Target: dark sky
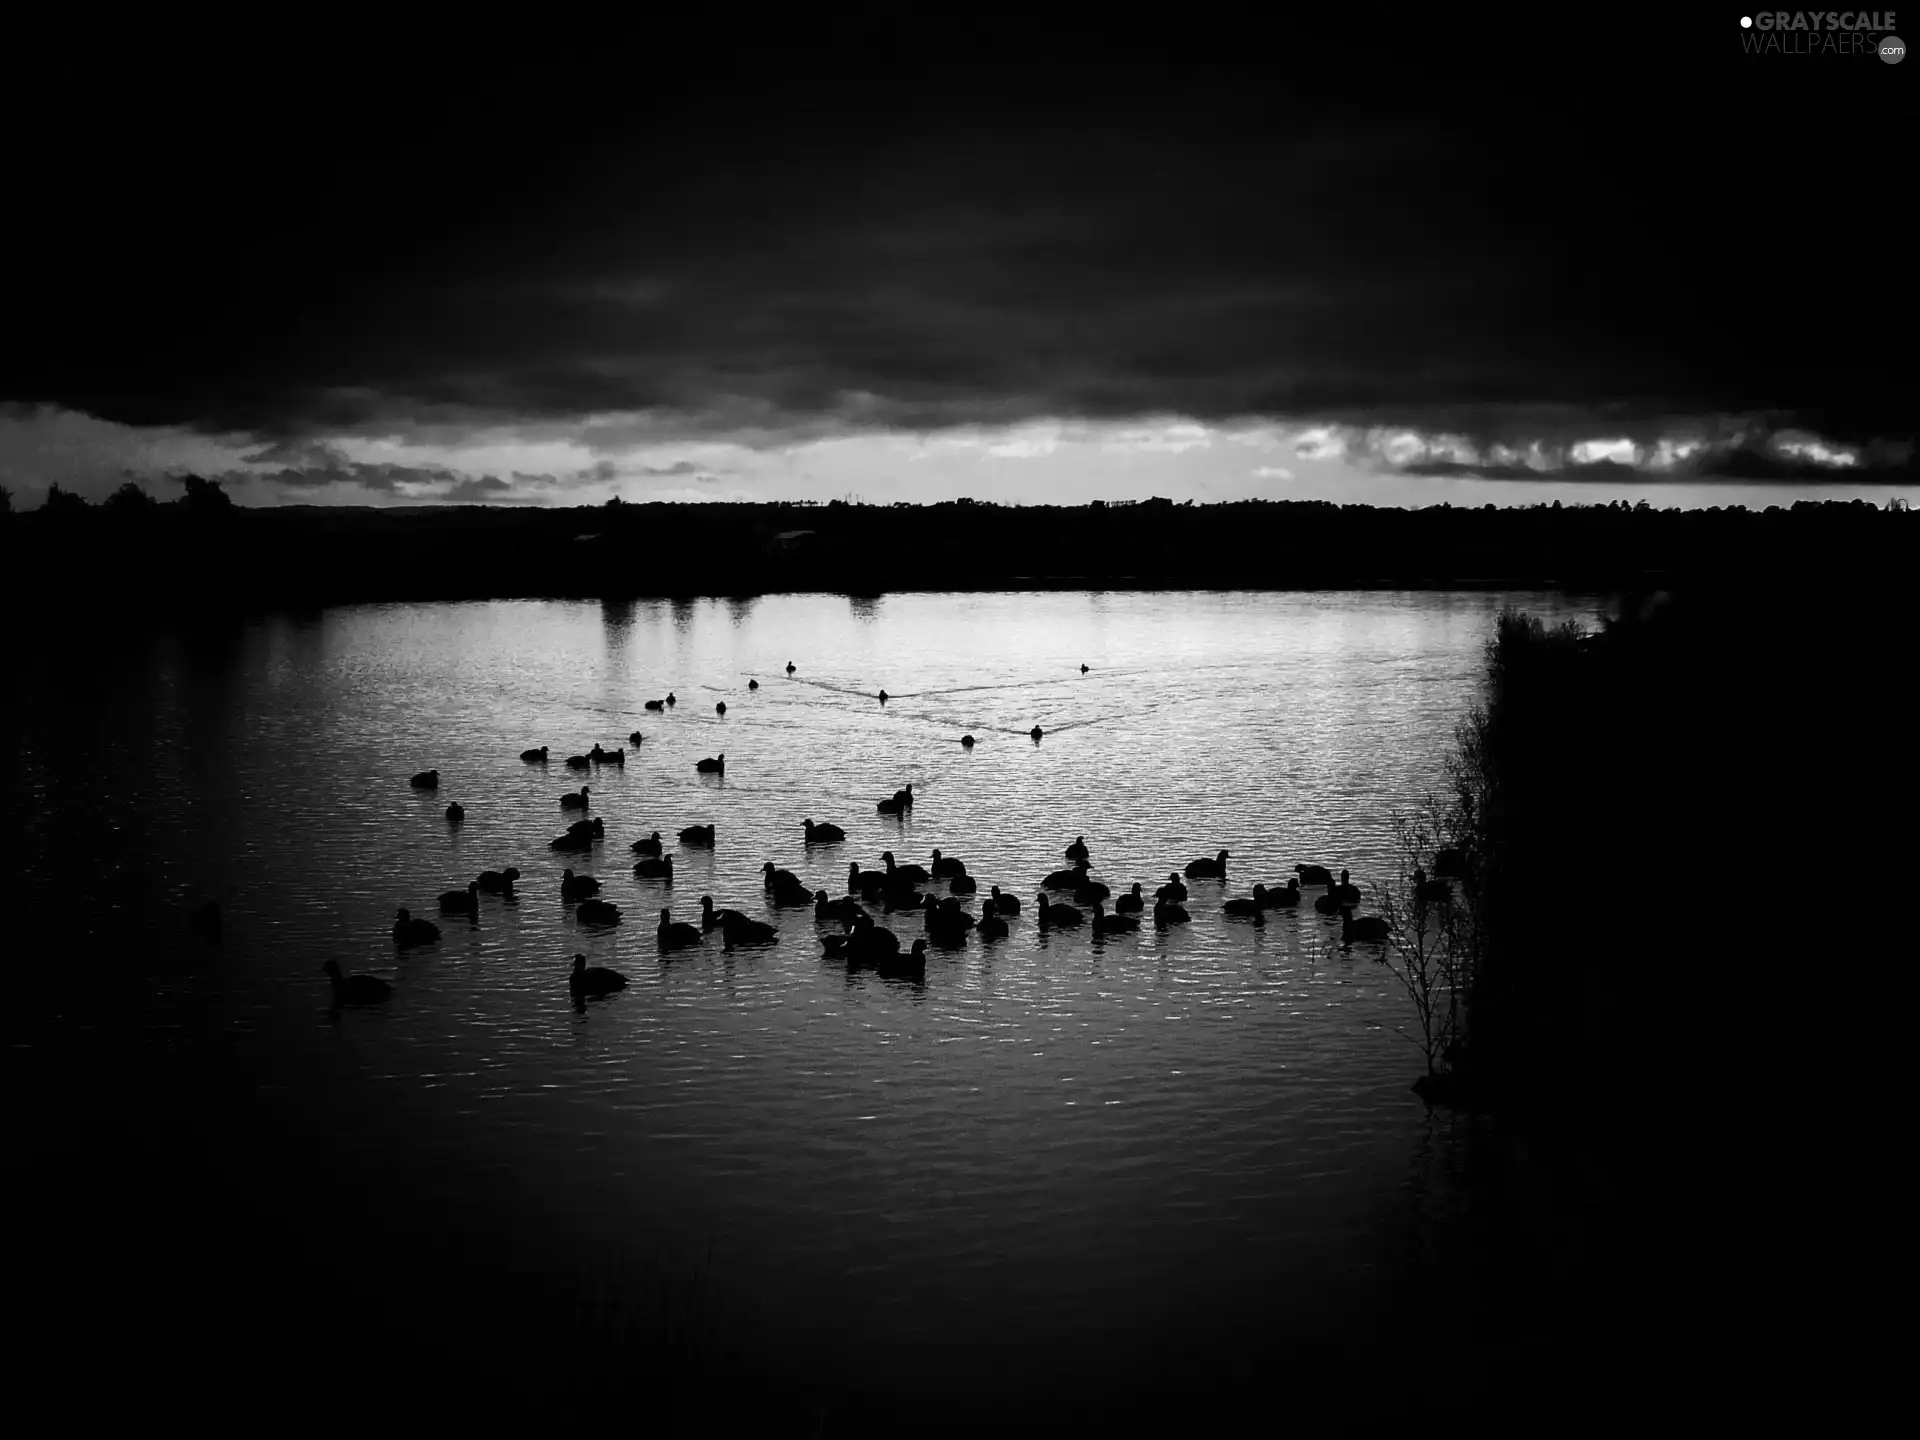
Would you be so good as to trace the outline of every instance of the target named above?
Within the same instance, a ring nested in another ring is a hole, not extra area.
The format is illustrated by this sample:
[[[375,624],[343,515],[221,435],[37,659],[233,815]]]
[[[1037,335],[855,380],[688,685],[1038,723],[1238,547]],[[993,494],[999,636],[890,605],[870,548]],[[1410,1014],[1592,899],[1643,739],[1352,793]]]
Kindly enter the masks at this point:
[[[43,30],[9,59],[8,337],[0,348],[0,400],[55,404],[113,420],[304,437],[427,417],[477,425],[669,406],[722,433],[750,419],[851,427],[1176,413],[1392,424],[1517,440],[1657,430],[1673,416],[1760,415],[1846,442],[1912,439],[1914,404],[1904,211],[1914,157],[1915,66],[1741,54],[1737,14],[1674,22],[1658,7],[1582,8],[1576,17],[1519,23],[1481,11],[1223,23],[1180,8],[1094,25],[727,17],[709,24],[492,24],[452,31],[323,25],[306,32],[189,24]]]

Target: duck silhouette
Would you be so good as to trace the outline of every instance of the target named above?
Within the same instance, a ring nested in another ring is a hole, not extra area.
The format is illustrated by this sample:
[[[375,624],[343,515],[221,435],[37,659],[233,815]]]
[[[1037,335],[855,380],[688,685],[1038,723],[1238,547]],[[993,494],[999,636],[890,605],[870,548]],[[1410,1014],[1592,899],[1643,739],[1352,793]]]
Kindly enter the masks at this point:
[[[588,899],[599,893],[602,884],[597,878],[590,876],[579,876],[570,868],[566,868],[563,873],[561,884],[561,893],[563,901],[572,902]]]
[[[478,910],[479,884],[474,880],[463,890],[453,890],[442,892],[438,900],[439,908],[442,913],[477,914]]]
[[[661,949],[675,949],[701,945],[702,933],[691,925],[671,921],[670,909],[664,908],[660,912],[660,917],[657,929],[657,943]]]
[[[338,961],[329,959],[320,970],[330,978],[333,999],[336,1004],[359,1005],[381,1003],[392,996],[392,986],[385,980],[366,974],[344,975]]]
[[[716,757],[704,758],[696,763],[696,772],[706,774],[724,774],[725,766],[725,758],[723,753]]]
[[[396,945],[405,948],[431,943],[439,940],[441,933],[439,927],[430,921],[412,916],[409,909],[403,907],[398,910],[392,933]]]
[[[1005,916],[1017,915],[1021,907],[1021,900],[1016,896],[1003,894],[996,884],[990,887],[990,900],[997,912]]]
[[[604,900],[590,899],[579,903],[574,915],[579,924],[602,927],[618,925],[621,921],[621,915],[617,906]]]
[[[424,789],[434,789],[438,787],[439,781],[439,773],[437,768],[416,773],[411,777],[410,784],[413,788]]]
[[[457,801],[448,805],[445,812],[445,817],[450,824],[457,825],[464,822],[465,814],[464,809]]]
[[[633,843],[630,849],[632,853],[647,856],[660,856],[663,852],[663,846],[660,834],[656,829],[647,837]]]
[[[633,864],[632,873],[637,877],[645,879],[661,879],[671,884],[673,877],[673,856],[643,856]]]
[[[677,834],[680,842],[686,845],[712,847],[715,842],[715,826],[711,824],[702,826],[695,824],[681,829]]]
[[[577,793],[565,793],[560,798],[560,804],[563,809],[587,809],[590,805],[590,788],[583,785]]]
[[[1350,906],[1342,908],[1342,943],[1382,943],[1389,938],[1389,926],[1386,920],[1377,916],[1367,916],[1356,919]]]
[[[549,747],[545,746],[536,747],[522,752],[520,757],[523,761],[531,763],[543,763],[548,759]]]
[[[628,982],[625,976],[609,968],[587,966],[585,954],[577,954],[573,958],[573,966],[569,978],[569,988],[575,996],[592,997],[608,995],[626,987]]]
[[[1186,875],[1190,878],[1225,878],[1229,853],[1226,849],[1221,849],[1215,858],[1210,859],[1203,857],[1191,861],[1185,868]]]
[[[828,823],[816,824],[811,818],[803,820],[806,843],[810,844],[823,843],[836,843],[846,840],[845,831],[839,826]]]

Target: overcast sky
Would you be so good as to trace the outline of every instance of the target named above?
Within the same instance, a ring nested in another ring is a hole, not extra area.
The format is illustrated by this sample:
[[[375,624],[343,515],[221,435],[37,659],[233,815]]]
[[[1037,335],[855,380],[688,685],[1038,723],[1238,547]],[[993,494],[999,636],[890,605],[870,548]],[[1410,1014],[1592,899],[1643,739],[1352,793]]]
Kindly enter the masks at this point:
[[[0,481],[28,505],[52,482],[98,495],[131,478],[169,499],[186,471],[220,475],[245,503],[573,503],[625,499],[1310,498],[1404,504],[1633,499],[1694,505],[1919,493],[1901,203],[1913,157],[1916,70],[1863,57],[1743,56],[1736,14],[1703,22],[1583,8],[1576,18],[1518,26],[1459,11],[1416,25],[1392,12],[1240,30],[1168,10],[1134,31],[944,22],[723,21],[704,27],[246,30],[151,22],[106,34],[48,28],[20,42],[0,83],[10,137],[6,336],[0,340]]]

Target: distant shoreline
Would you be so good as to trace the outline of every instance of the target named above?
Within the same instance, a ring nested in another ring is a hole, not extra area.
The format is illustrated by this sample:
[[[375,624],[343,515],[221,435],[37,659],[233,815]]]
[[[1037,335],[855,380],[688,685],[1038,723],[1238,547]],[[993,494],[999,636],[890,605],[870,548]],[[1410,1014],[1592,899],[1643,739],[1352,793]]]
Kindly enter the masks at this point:
[[[549,598],[613,600],[790,593],[990,592],[1012,590],[1531,590],[1602,593],[1728,582],[1792,588],[1867,573],[1901,581],[1913,569],[1920,518],[1863,502],[1798,502],[1789,509],[1665,511],[1623,505],[1400,510],[1304,501],[1011,507],[961,502],[927,505],[655,504],[536,510],[514,507],[238,509],[216,494],[197,505],[71,506],[0,515],[0,584],[17,606],[117,612],[306,607],[331,604]]]

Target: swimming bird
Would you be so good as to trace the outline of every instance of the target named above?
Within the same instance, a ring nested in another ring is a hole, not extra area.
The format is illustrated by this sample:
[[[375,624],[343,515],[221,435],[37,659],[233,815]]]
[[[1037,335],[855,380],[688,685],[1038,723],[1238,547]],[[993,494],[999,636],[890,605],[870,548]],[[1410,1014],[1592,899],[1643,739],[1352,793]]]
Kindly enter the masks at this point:
[[[1349,883],[1349,871],[1342,868],[1338,884],[1331,887],[1331,892],[1347,904],[1358,905],[1361,899],[1360,888]]]
[[[1042,881],[1043,888],[1056,889],[1075,889],[1089,876],[1089,867],[1082,862],[1067,868],[1051,872]]]
[[[1170,872],[1168,884],[1158,887],[1155,893],[1157,898],[1172,903],[1184,902],[1188,897],[1188,891],[1177,872]]]
[[[717,703],[715,708],[716,714],[722,717],[727,713],[727,707],[724,701]]]
[[[633,872],[638,878],[661,879],[671,884],[673,877],[673,856],[658,857],[645,856],[634,863]]]
[[[811,818],[803,820],[805,843],[837,843],[845,840],[845,832],[841,827],[830,823],[816,824]]]
[[[1090,852],[1085,843],[1085,838],[1082,834],[1064,850],[1064,858],[1073,863],[1090,862]]]
[[[983,942],[1004,938],[1009,934],[1009,928],[1007,922],[998,912],[992,902],[988,901],[983,907],[983,914],[976,927],[976,934]]]
[[[927,949],[925,939],[915,940],[909,951],[904,954],[880,954],[875,961],[876,969],[885,978],[924,978],[927,960]]]
[[[724,752],[716,757],[704,758],[696,763],[696,771],[700,773],[723,774],[725,769]]]
[[[666,697],[665,703],[669,706],[673,706],[677,703],[677,699],[674,693],[670,691]]]
[[[841,933],[821,936],[820,941],[823,947],[823,958],[834,959],[843,959],[848,957],[848,948],[857,933],[855,921],[848,919]]]
[[[778,932],[776,927],[768,923],[751,919],[733,912],[727,912],[735,917],[729,920],[723,920],[721,928],[725,947],[730,948],[738,944],[764,944],[777,942]]]
[[[1225,901],[1222,908],[1226,914],[1251,918],[1260,914],[1265,910],[1268,892],[1264,884],[1255,884],[1251,897],[1233,897]]]
[[[760,688],[757,679],[750,679],[749,684],[750,691],[756,691]]]
[[[929,934],[947,937],[964,938],[965,934],[975,927],[976,921],[954,901],[943,902],[926,906],[925,925]]]
[[[1153,911],[1153,921],[1156,927],[1163,929],[1172,924],[1188,922],[1191,918],[1189,912],[1181,905],[1162,899],[1156,901]]]
[[[663,908],[660,912],[660,917],[657,929],[657,942],[661,949],[684,948],[701,944],[703,933],[691,925],[672,921],[669,909]]]
[[[472,882],[463,890],[452,890],[441,893],[438,901],[440,912],[447,913],[477,914],[478,906],[479,887],[477,882]]]
[[[887,875],[885,871],[861,871],[857,862],[849,862],[848,889],[850,894],[860,894],[871,898],[876,897],[887,887]]]
[[[1421,868],[1415,868],[1412,878],[1416,902],[1423,904],[1449,901],[1452,897],[1452,890],[1448,881],[1440,878],[1429,879]]]
[[[1138,929],[1139,921],[1136,916],[1121,914],[1107,914],[1102,903],[1095,900],[1093,907],[1092,928],[1095,935],[1108,935],[1130,932]]]
[[[576,919],[580,924],[598,926],[610,926],[620,924],[621,916],[617,906],[604,900],[590,899],[580,903],[575,910]]]
[[[649,700],[644,703],[644,709],[651,712],[664,712],[664,702],[659,700]]]
[[[1377,916],[1354,917],[1351,905],[1342,908],[1342,943],[1381,943],[1389,939],[1389,928],[1386,920]]]
[[[403,948],[438,941],[441,933],[439,927],[430,921],[413,917],[407,908],[399,908],[392,932],[395,943]]]
[[[549,747],[541,746],[523,751],[520,756],[523,761],[531,763],[543,763],[548,759]]]
[[[560,804],[563,809],[589,809],[589,787],[583,785],[577,794],[571,793],[563,794],[560,798]]]
[[[1029,732],[1030,736],[1034,743],[1039,743],[1043,736],[1044,732],[1040,726],[1036,724]]]
[[[1266,887],[1265,892],[1265,904],[1267,908],[1288,908],[1297,907],[1301,899],[1300,883],[1297,877],[1289,880],[1285,887]]]
[[[786,673],[790,675],[795,673],[797,667],[790,661],[786,666]]]
[[[604,838],[605,831],[604,820],[600,817],[592,817],[575,821],[569,825],[567,833],[572,836],[585,838],[590,841]]]
[[[972,749],[975,745],[975,738],[970,734],[966,734],[961,737],[960,742],[963,748]]]
[[[625,976],[609,968],[587,966],[585,955],[577,953],[574,957],[572,970],[569,977],[569,988],[574,995],[585,997],[607,995],[624,988],[628,982]]]
[[[1115,901],[1115,913],[1128,913],[1141,914],[1146,906],[1140,882],[1134,882],[1129,892],[1121,894]]]
[[[630,848],[632,853],[643,855],[658,856],[664,853],[660,833],[656,829],[647,837],[634,842]]]
[[[800,886],[800,882],[793,872],[775,867],[774,863],[770,860],[763,863],[763,884],[767,890],[782,889],[791,889]],[[808,900],[811,901],[811,891],[808,891]]]
[[[997,912],[1003,915],[1010,916],[1018,914],[1021,907],[1020,899],[1016,896],[1003,894],[996,884],[990,887],[990,898]]]
[[[1076,903],[1089,904],[1109,898],[1111,894],[1110,887],[1101,882],[1084,877],[1073,888],[1073,896]]]
[[[570,868],[566,868],[563,873],[561,884],[561,893],[563,901],[573,902],[586,899],[598,894],[601,888],[601,883],[597,878],[590,876],[579,876]]]
[[[1085,918],[1079,909],[1063,904],[1050,904],[1043,893],[1038,897],[1036,913],[1040,928],[1044,930],[1053,926],[1074,926],[1082,923]]]
[[[1190,878],[1212,878],[1225,879],[1229,852],[1225,849],[1221,849],[1213,860],[1204,857],[1191,861],[1185,868],[1185,873]]]
[[[905,808],[910,810],[914,804],[913,785],[911,781],[904,788],[896,792],[893,798]]]
[[[850,895],[837,899],[829,897],[828,892],[823,889],[814,892],[815,918],[820,923],[843,923],[851,919],[853,915],[862,913],[858,901]]]
[[[904,910],[919,910],[938,903],[938,898],[920,893],[904,882],[897,882],[885,888],[880,898],[884,911],[889,914]]]
[[[876,809],[878,813],[892,815],[902,815],[908,806],[897,796],[893,798],[884,799],[877,803]]]
[[[703,895],[700,900],[701,910],[701,929],[706,932],[716,928],[727,922],[729,918],[743,920],[750,918],[742,912],[730,909],[716,909],[711,895]]]
[[[887,879],[891,883],[924,884],[932,877],[926,868],[913,863],[899,864],[891,851],[884,851],[881,858],[886,868]]]
[[[589,769],[591,762],[587,755],[573,755],[566,758],[565,763],[566,767],[573,770],[584,771]]]
[[[1334,879],[1331,873],[1325,866],[1296,864],[1295,870],[1302,884],[1311,886],[1320,885],[1330,885]]]
[[[1331,889],[1328,892],[1317,897],[1314,901],[1314,907],[1316,911],[1324,915],[1336,915],[1351,903],[1339,898]]]
[[[715,827],[711,824],[703,826],[695,824],[681,829],[677,833],[680,842],[687,845],[712,847],[715,842]]]
[[[878,692],[878,702],[884,705],[887,701],[889,697],[888,693],[884,688]]]
[[[853,963],[875,964],[898,954],[900,948],[898,936],[891,930],[874,923],[870,916],[864,916],[857,922],[846,949],[847,958]]]
[[[643,734],[637,730],[630,733],[628,740],[630,744],[637,748],[643,743]]]
[[[410,783],[413,788],[426,789],[432,789],[437,788],[439,781],[439,773],[437,769],[432,769],[417,773],[412,777]]]
[[[814,904],[814,896],[804,883],[796,879],[790,884],[776,882],[768,887],[768,899],[776,908],[799,908]]]
[[[354,1005],[379,1003],[388,999],[392,993],[392,986],[385,980],[366,974],[344,975],[337,961],[329,959],[321,968],[322,972],[330,977],[334,1003]]]
[[[968,895],[976,893],[978,888],[976,880],[970,875],[963,873],[951,877],[948,882],[950,892],[955,895]]]
[[[1090,667],[1084,663],[1080,667],[1080,673],[1084,674],[1089,672]]]
[[[550,841],[550,849],[561,852],[576,853],[590,852],[593,844],[592,832],[578,833],[570,831]]]
[[[623,749],[609,750],[601,750],[596,745],[596,751],[591,757],[596,764],[624,767],[625,754]]]
[[[447,824],[456,825],[467,818],[467,808],[457,800],[447,807]]]
[[[514,881],[519,877],[521,872],[515,867],[509,866],[501,871],[484,871],[477,878],[476,882],[483,893],[499,895],[510,895]]]
[[[944,857],[940,848],[934,848],[931,853],[931,865],[928,873],[934,878],[948,878],[967,874],[965,864],[956,857]]]

